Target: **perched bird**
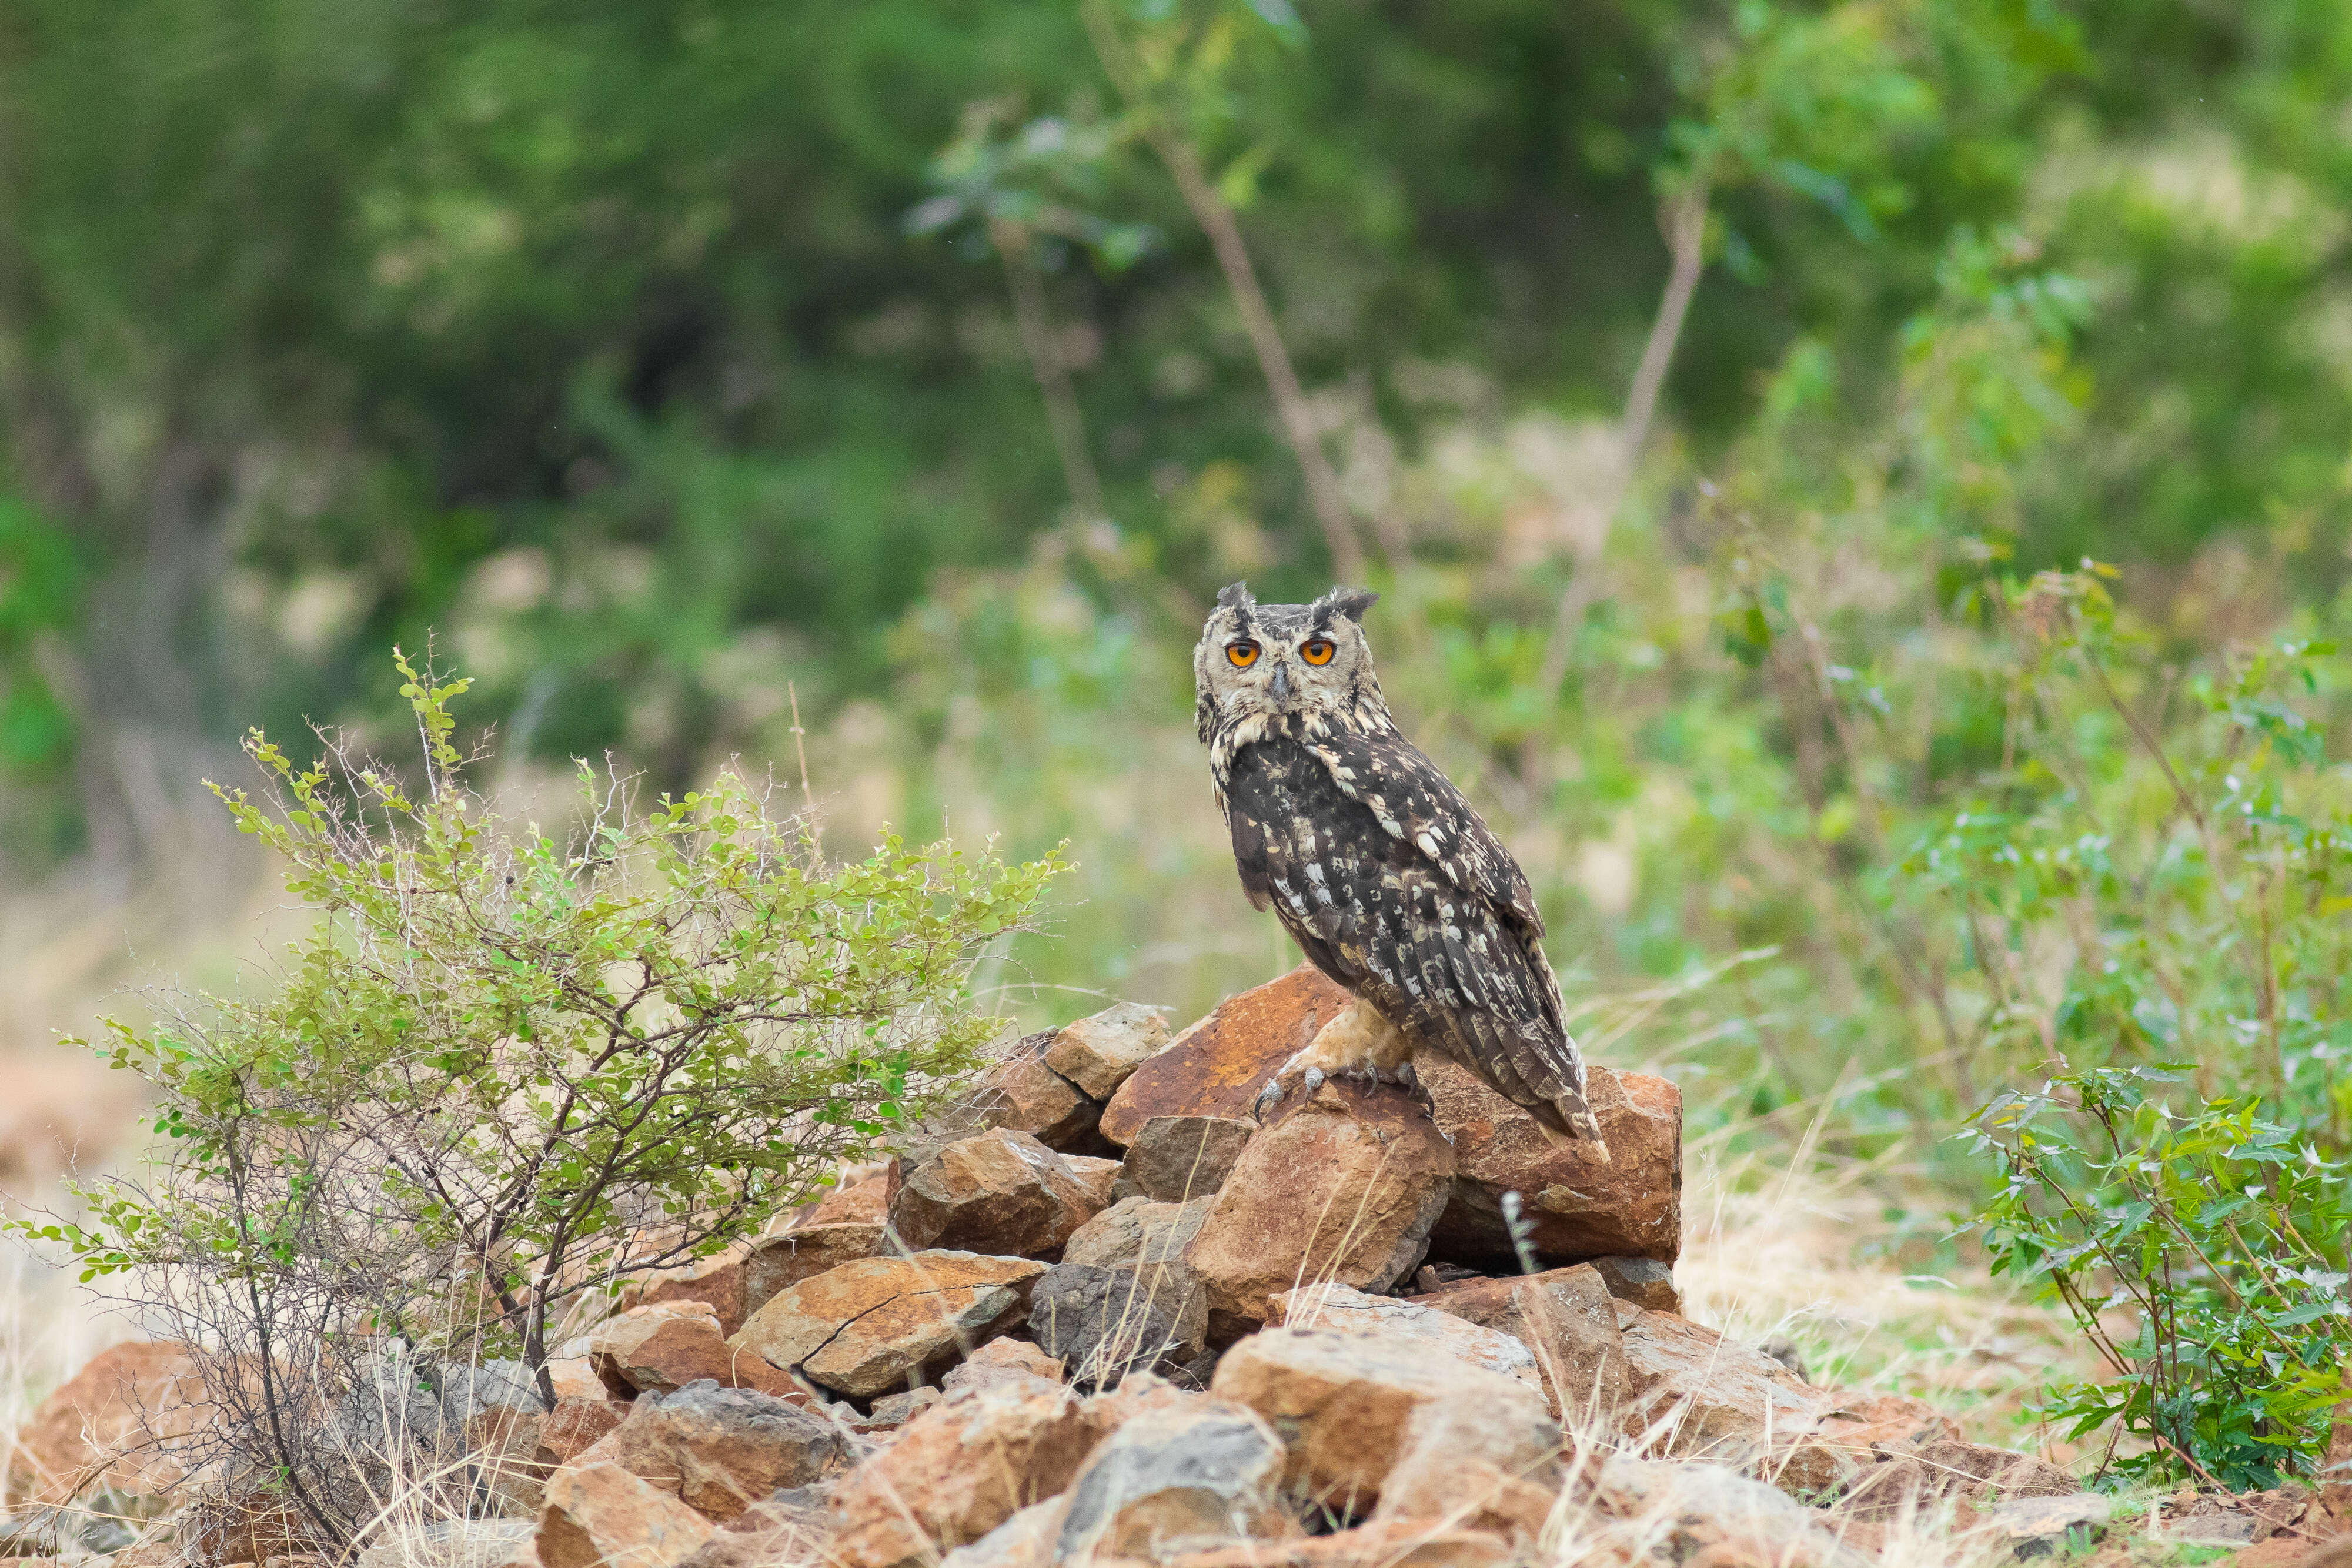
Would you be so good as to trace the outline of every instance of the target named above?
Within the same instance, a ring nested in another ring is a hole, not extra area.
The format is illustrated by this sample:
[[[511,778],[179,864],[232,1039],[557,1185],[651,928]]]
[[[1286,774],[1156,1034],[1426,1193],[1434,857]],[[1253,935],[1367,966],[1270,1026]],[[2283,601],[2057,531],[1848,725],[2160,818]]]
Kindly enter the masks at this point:
[[[1552,1134],[1605,1145],[1587,1099],[1585,1065],[1565,1026],[1558,984],[1541,946],[1543,924],[1524,873],[1454,784],[1399,731],[1384,702],[1360,622],[1377,594],[1336,589],[1308,605],[1258,605],[1239,582],[1222,591],[1195,652],[1196,717],[1245,894],[1260,910],[1271,906],[1312,963],[1356,998],[1280,1071],[1261,1096],[1261,1114],[1295,1082],[1315,1089],[1329,1075],[1352,1074],[1414,1086],[1410,1059],[1415,1044],[1441,1051],[1534,1115]]]

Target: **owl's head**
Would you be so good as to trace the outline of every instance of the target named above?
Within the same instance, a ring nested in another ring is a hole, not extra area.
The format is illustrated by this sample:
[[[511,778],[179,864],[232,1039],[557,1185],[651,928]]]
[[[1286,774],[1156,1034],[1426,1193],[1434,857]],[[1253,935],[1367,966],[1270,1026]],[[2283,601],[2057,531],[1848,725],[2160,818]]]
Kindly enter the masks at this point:
[[[1244,582],[1223,589],[1195,651],[1196,715],[1201,738],[1249,717],[1319,717],[1346,726],[1368,724],[1387,716],[1360,618],[1379,598],[1372,591],[1335,589],[1309,604],[1260,605],[1251,597]]]

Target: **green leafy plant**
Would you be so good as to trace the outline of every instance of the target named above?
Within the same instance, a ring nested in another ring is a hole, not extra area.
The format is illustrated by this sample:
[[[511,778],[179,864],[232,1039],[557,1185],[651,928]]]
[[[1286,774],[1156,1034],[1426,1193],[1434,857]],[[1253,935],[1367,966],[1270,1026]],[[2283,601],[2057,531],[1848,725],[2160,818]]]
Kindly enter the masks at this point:
[[[2106,1429],[2110,1472],[2133,1478],[2192,1476],[2237,1491],[2275,1486],[2286,1476],[2313,1474],[2325,1450],[2344,1356],[2352,1349],[2342,1237],[2352,1218],[2342,1160],[2326,1160],[2306,1134],[2263,1118],[2253,1099],[2200,1100],[2183,1063],[2062,1071],[2035,1091],[1999,1094],[1972,1122],[1969,1136],[2001,1174],[1995,1194],[1978,1218],[1996,1270],[2032,1282],[2063,1301],[2115,1376],[2059,1388],[2046,1408],[2076,1437]],[[2142,1439],[2140,1451],[2117,1453],[2123,1436]]]
[[[268,801],[220,790],[239,825],[284,860],[289,890],[320,915],[273,988],[173,1009],[152,1029],[110,1022],[96,1049],[152,1085],[164,1146],[148,1175],[89,1187],[88,1218],[40,1228],[98,1274],[120,1274],[199,1352],[236,1457],[278,1477],[321,1536],[347,1541],[368,1511],[349,1474],[384,1461],[377,1390],[443,1395],[452,1368],[506,1354],[551,1406],[551,1342],[574,1303],[623,1278],[709,1255],[810,1194],[826,1172],[962,1084],[1001,1022],[966,1003],[970,968],[991,943],[1030,922],[1059,860],[1013,866],[942,843],[915,851],[890,838],[865,861],[826,866],[801,825],[773,819],[740,778],[632,813],[623,786],[582,771],[583,826],[572,841],[506,821],[466,785],[450,705],[467,683],[436,680],[398,659],[424,746],[420,785],[337,750],[305,768],[257,732],[247,747],[269,780]],[[429,1438],[437,1416],[405,1426]]]

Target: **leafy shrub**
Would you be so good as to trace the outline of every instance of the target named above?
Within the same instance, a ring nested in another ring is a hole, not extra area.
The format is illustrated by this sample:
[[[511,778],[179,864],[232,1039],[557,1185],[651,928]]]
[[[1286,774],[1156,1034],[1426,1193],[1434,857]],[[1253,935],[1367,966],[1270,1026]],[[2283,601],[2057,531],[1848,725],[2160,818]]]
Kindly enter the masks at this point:
[[[2047,1407],[2076,1438],[2108,1427],[2108,1453],[2116,1474],[2196,1475],[2237,1491],[2275,1486],[2287,1475],[2314,1473],[2326,1447],[2343,1357],[2352,1351],[2352,1316],[2343,1298],[2345,1228],[2352,1221],[2342,1162],[2324,1160],[2305,1134],[2263,1118],[2253,1099],[2200,1101],[2189,1091],[2178,1115],[2167,1099],[2191,1079],[2188,1066],[2166,1064],[2061,1073],[2034,1092],[1999,1094],[1972,1123],[1974,1141],[1999,1166],[2002,1181],[1979,1218],[1997,1271],[2038,1283],[2063,1302],[2115,1375],[2111,1382],[2062,1386]],[[2122,1436],[2144,1439],[2145,1451],[2116,1455]],[[2113,1327],[2117,1312],[2137,1320],[2129,1332]]]
[[[2059,1386],[2048,1409],[2082,1436],[2107,1422],[2114,1469],[2251,1487],[2311,1469],[2322,1448],[2352,1322],[2345,1299],[2343,1148],[2347,1091],[2337,1065],[2352,1039],[2343,1017],[2352,966],[2341,915],[2352,904],[2352,818],[2317,726],[2298,708],[2330,646],[2304,640],[2239,656],[2183,684],[2194,709],[2163,732],[2124,695],[2137,670],[2096,569],[2006,586],[1992,607],[2012,628],[2020,657],[2008,673],[2002,792],[1975,800],[1911,855],[1906,871],[1943,897],[1959,930],[1978,1034],[1991,1062],[2045,1058],[2040,1091],[1998,1092],[1971,1120],[1968,1140],[1994,1164],[2000,1180],[1978,1219],[1997,1269],[2032,1282],[2065,1304],[2114,1375],[2107,1382]],[[2126,1434],[2146,1447],[2116,1453]]]
[[[240,826],[284,859],[289,889],[321,915],[273,991],[182,1007],[152,1030],[110,1022],[99,1050],[154,1086],[166,1145],[150,1174],[86,1191],[89,1218],[46,1227],[98,1274],[135,1270],[132,1288],[205,1354],[207,1389],[243,1467],[282,1478],[314,1530],[345,1541],[371,1513],[360,1479],[402,1440],[437,1441],[450,1368],[513,1354],[548,1404],[550,1345],[583,1293],[712,1252],[810,1193],[824,1173],[961,1083],[1000,1024],[964,1002],[970,968],[985,946],[1029,920],[1058,860],[1013,866],[940,844],[912,851],[891,838],[862,862],[823,866],[809,839],[735,778],[633,815],[622,788],[581,772],[586,827],[568,847],[533,824],[519,831],[466,788],[448,706],[467,683],[438,683],[399,661],[424,743],[423,789],[413,794],[389,770],[334,753],[304,769],[257,732],[248,743],[278,809],[222,790]]]

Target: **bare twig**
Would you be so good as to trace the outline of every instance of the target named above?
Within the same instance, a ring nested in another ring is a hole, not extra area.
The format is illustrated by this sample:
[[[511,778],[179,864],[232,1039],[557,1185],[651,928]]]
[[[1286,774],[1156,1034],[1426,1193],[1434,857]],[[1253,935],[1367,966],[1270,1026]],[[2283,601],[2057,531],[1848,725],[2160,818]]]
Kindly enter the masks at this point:
[[[1016,322],[1045,406],[1051,435],[1063,469],[1071,503],[1086,522],[1108,517],[1103,490],[1087,445],[1082,414],[1053,325],[1030,230],[1025,225],[994,216],[989,222],[990,237],[1003,261],[1014,306]]]

